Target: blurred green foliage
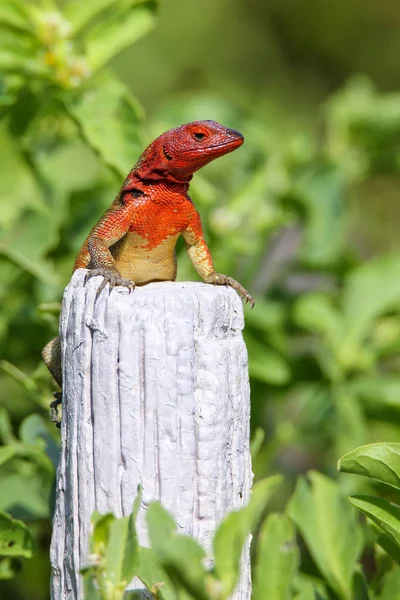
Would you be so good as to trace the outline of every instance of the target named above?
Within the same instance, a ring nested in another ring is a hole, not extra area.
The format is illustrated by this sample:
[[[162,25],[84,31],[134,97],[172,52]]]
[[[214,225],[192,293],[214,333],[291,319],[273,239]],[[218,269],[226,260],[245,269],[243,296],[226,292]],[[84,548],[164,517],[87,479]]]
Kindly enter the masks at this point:
[[[280,511],[293,492],[298,476],[312,469],[309,479],[300,478],[286,516],[271,516],[261,530],[261,556],[293,536],[293,522],[302,536],[300,573],[297,554],[277,562],[275,573],[292,569],[296,579],[278,598],[365,598],[389,600],[400,579],[386,553],[373,545],[377,534],[356,522],[343,494],[377,491],[391,498],[381,484],[340,475],[334,484],[336,459],[364,443],[399,440],[400,392],[399,355],[400,246],[397,233],[400,156],[400,104],[398,68],[393,68],[400,11],[387,1],[336,0],[335,11],[315,0],[279,1],[204,0],[201,11],[193,1],[164,0],[157,31],[129,48],[155,25],[157,2],[148,0],[72,0],[61,3],[2,0],[0,8],[0,340],[2,351],[0,367],[0,508],[5,530],[16,527],[21,539],[15,555],[0,554],[0,596],[14,600],[44,600],[48,598],[48,551],[58,437],[47,421],[52,382],[40,360],[40,350],[56,332],[62,291],[69,278],[74,257],[91,226],[110,204],[121,182],[147,142],[169,127],[199,118],[213,118],[244,133],[246,146],[195,175],[190,193],[203,218],[207,238],[218,270],[236,278],[258,298],[253,311],[246,310],[246,341],[249,352],[252,398],[252,426],[259,451],[253,462],[257,478],[277,472],[285,474],[280,494],[272,509]],[[181,245],[178,279],[196,279]],[[329,502],[334,504],[331,514],[333,530],[319,531]],[[143,100],[151,116],[145,129],[142,109],[132,91]],[[30,531],[6,516],[24,520]],[[354,529],[352,548],[346,537]],[[361,567],[371,588],[368,595]],[[312,515],[303,506],[316,505]],[[352,75],[360,69],[369,75]],[[263,571],[256,560],[255,573]]]

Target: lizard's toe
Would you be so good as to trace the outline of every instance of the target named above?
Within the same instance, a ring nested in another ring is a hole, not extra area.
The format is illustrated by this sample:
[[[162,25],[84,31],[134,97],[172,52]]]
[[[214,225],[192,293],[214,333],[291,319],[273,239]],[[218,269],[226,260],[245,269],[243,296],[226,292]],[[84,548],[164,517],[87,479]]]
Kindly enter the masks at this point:
[[[102,276],[103,280],[99,287],[95,296],[99,296],[108,283],[110,287],[110,292],[114,286],[120,286],[128,288],[130,292],[135,289],[135,283],[131,280],[127,278],[123,277],[118,273],[110,270],[100,269],[94,269],[87,272],[85,279],[85,284],[92,277],[98,276]]]
[[[241,284],[231,277],[218,273],[214,273],[212,278],[209,282],[218,285],[227,285],[232,288],[236,290],[240,297],[250,304],[250,307],[253,308],[256,301],[253,298]]]

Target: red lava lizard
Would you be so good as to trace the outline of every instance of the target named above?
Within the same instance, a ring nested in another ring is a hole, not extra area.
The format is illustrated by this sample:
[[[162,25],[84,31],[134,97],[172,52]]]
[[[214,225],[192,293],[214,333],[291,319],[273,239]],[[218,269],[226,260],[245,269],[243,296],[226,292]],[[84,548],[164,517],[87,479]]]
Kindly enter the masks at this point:
[[[175,248],[178,237],[183,235],[190,260],[205,283],[231,286],[253,307],[254,301],[248,292],[235,280],[228,276],[215,272],[211,255],[203,236],[201,219],[188,194],[189,184],[194,172],[215,159],[235,150],[243,144],[244,137],[235,130],[229,129],[214,121],[206,120],[184,124],[161,135],[147,147],[125,180],[112,205],[93,228],[83,245],[76,259],[73,270],[84,268],[89,269],[85,281],[94,276],[102,276],[103,280],[98,289],[98,295],[109,283],[110,289],[115,286],[123,286],[133,290],[136,283],[141,285],[154,281],[175,281],[177,270]],[[60,338],[55,338],[46,345],[42,353],[44,361],[58,384],[62,385]],[[52,420],[58,424],[57,407],[61,402],[61,393],[55,392],[56,400],[51,404]]]

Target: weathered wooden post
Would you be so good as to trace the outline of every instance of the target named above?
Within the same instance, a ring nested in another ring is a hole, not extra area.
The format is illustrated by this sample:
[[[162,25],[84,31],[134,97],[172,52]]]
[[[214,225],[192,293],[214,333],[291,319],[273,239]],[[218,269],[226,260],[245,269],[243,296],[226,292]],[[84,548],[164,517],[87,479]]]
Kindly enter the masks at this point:
[[[57,479],[57,494],[51,550],[52,575],[51,600],[84,600],[79,570],[87,564],[91,513],[95,510],[121,515],[130,513],[139,483],[143,488],[143,499],[137,525],[140,542],[147,545],[145,516],[148,503],[156,499],[175,516],[182,533],[193,535],[208,549],[216,526],[225,513],[248,502],[252,478],[249,444],[249,417],[250,409],[247,354],[241,333],[243,326],[242,301],[232,289],[199,283],[154,283],[138,288],[131,294],[122,288],[102,292],[96,300],[99,278],[93,278],[84,286],[85,270],[77,270],[65,292],[61,320],[63,359],[63,416],[61,432],[62,447]],[[241,578],[233,598],[237,600],[249,600],[251,593],[249,555],[247,548],[243,554]]]

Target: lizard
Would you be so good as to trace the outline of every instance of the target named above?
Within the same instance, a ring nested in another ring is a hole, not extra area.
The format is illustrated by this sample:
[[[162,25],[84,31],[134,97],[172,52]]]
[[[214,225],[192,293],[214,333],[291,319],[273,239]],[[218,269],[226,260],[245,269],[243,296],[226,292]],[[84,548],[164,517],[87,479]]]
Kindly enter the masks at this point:
[[[123,286],[132,291],[136,285],[143,285],[153,281],[174,281],[177,273],[175,246],[179,236],[183,235],[188,256],[200,276],[206,283],[231,286],[253,307],[254,300],[244,287],[231,277],[216,272],[211,255],[203,235],[201,218],[188,194],[189,184],[194,173],[215,159],[235,150],[243,144],[245,138],[237,131],[210,120],[187,123],[163,133],[147,147],[127,176],[111,206],[92,229],[85,241],[75,261],[73,271],[82,268],[88,269],[85,281],[100,275],[103,279],[98,289],[98,296],[108,283],[110,290],[116,286]],[[42,352],[43,359],[57,384],[62,385],[61,356],[61,338],[55,338],[46,345]],[[61,392],[54,392],[55,399],[51,404],[51,419],[59,426],[57,406],[61,403]]]

